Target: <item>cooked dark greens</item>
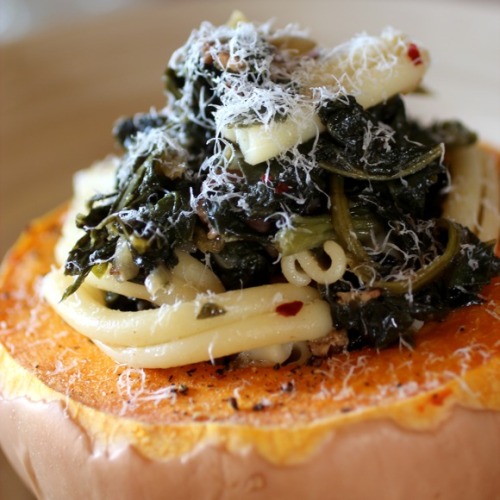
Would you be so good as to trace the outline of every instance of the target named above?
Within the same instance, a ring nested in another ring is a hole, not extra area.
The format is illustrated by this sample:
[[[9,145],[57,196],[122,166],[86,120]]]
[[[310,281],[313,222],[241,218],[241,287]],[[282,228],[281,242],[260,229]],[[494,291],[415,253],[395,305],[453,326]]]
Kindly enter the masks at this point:
[[[318,252],[325,240],[333,239],[341,245],[349,258],[349,267],[342,279],[330,286],[317,286],[330,306],[335,327],[348,333],[349,348],[384,347],[412,334],[421,322],[441,318],[452,309],[480,302],[480,288],[500,273],[500,260],[494,256],[493,243],[480,242],[468,229],[442,218],[443,189],[447,186],[449,174],[444,158],[445,148],[472,144],[476,135],[458,122],[444,122],[425,127],[407,117],[403,100],[399,95],[366,110],[351,96],[326,101],[318,112],[325,129],[318,137],[257,166],[247,164],[236,145],[230,146],[219,135],[212,115],[222,102],[215,88],[229,73],[233,79],[238,77],[238,67],[224,67],[224,57],[217,60],[201,54],[196,67],[181,71],[174,65],[165,72],[165,83],[170,99],[169,112],[144,114],[120,120],[114,128],[115,138],[124,151],[118,168],[114,193],[89,199],[87,214],[77,217],[77,225],[85,231],[68,256],[64,272],[77,278],[65,294],[73,294],[90,272],[102,273],[107,267],[116,273],[117,247],[125,245],[137,272],[126,278],[141,283],[159,264],[171,269],[177,262],[175,249],[182,249],[210,265],[227,289],[256,286],[281,280],[279,257],[310,249]],[[254,61],[245,61],[245,77],[258,88],[279,84],[290,93],[296,92],[291,82],[256,69],[275,49],[263,41]],[[108,302],[111,307],[134,309],[135,304],[110,295]],[[203,317],[224,313],[214,305]],[[251,125],[253,117],[247,114],[243,125]],[[286,116],[286,110],[275,114],[276,121]],[[265,106],[259,112],[266,115]]]

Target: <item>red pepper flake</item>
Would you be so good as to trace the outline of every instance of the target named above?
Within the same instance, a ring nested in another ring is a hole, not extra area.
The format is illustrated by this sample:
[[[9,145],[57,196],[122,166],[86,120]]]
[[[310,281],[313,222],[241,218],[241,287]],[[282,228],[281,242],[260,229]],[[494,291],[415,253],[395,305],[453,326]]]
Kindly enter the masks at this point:
[[[290,189],[290,188],[287,184],[283,182],[279,182],[276,186],[275,191],[278,194],[280,194],[288,192]]]
[[[289,191],[290,191],[290,186],[284,182],[277,182],[274,188],[276,193],[279,194],[285,193]],[[272,186],[270,185],[274,184],[275,179],[273,175],[267,173],[263,173],[260,178],[260,181],[267,185]]]
[[[303,307],[303,301],[294,301],[292,302],[284,303],[277,306],[276,311],[279,314],[286,317],[289,317],[297,315]]]
[[[274,177],[270,174],[265,173],[261,175],[260,179],[262,183],[268,184],[273,182],[274,178]]]
[[[423,62],[420,51],[417,45],[413,43],[410,43],[408,47],[407,54],[415,66],[417,66],[423,63]]]

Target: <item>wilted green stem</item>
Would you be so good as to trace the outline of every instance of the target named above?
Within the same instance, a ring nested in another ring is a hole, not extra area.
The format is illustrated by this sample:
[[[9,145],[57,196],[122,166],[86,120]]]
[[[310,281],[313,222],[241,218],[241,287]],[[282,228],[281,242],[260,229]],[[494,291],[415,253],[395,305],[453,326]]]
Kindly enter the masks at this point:
[[[443,220],[442,224],[446,226],[448,230],[448,239],[446,247],[442,255],[438,256],[432,263],[420,269],[412,276],[406,279],[397,281],[386,281],[382,280],[374,282],[372,287],[381,288],[392,294],[404,294],[410,292],[416,292],[436,280],[445,270],[460,250],[460,234],[456,225],[448,220]]]
[[[292,224],[279,230],[276,234],[274,242],[283,257],[303,251],[318,247],[327,240],[335,238],[335,232],[332,225],[332,221],[330,216],[326,215],[324,216],[296,216],[292,218]]]

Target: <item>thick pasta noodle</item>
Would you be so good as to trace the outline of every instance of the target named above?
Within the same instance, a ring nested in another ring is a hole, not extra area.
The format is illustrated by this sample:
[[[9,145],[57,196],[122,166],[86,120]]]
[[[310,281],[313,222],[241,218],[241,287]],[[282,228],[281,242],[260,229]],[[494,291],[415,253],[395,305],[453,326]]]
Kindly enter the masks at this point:
[[[207,352],[209,360],[213,361],[218,358],[235,353],[244,352],[285,343],[313,340],[326,335],[332,328],[328,305],[322,301],[316,301],[309,304],[305,304],[297,314],[292,317],[284,317],[275,312],[266,313],[252,317],[250,321],[240,321],[202,332],[196,335],[170,342],[138,348],[126,347],[115,347],[97,342],[103,351],[119,362],[132,366],[155,368],[188,364],[207,360]],[[258,353],[263,359],[268,358],[269,354],[262,350]]]
[[[172,270],[158,269],[147,278],[144,286],[130,281],[118,281],[108,273],[101,276],[90,275],[87,279],[88,284],[101,290],[112,292],[128,297],[142,299],[158,305],[175,303],[180,301],[193,300],[201,292],[208,292],[219,293],[224,291],[222,284],[210,269],[205,265],[185,252],[176,252],[179,263]]]
[[[58,309],[68,322],[86,329],[95,339],[116,345],[128,345],[138,346],[149,345],[192,336],[202,332],[237,322],[243,322],[260,315],[270,313],[289,303],[299,303],[304,306],[319,299],[319,294],[312,288],[300,288],[287,284],[278,284],[233,291],[217,294],[200,295],[196,300],[169,305],[164,305],[159,308],[134,312],[112,311],[105,306],[102,293],[93,287],[83,286],[71,296],[58,304]],[[71,281],[58,271],[54,271],[45,278],[44,293],[48,300],[55,304]],[[203,315],[204,308],[213,308],[207,315]],[[282,317],[294,316],[285,312]]]
[[[192,301],[162,306],[157,309],[133,312],[114,311],[105,307],[101,290],[85,285],[64,301],[60,303],[60,297],[71,280],[58,271],[53,271],[44,280],[44,295],[69,324],[93,340],[105,351],[118,361],[134,366],[151,367],[173,366],[197,362],[234,353],[283,343],[310,340],[326,335],[332,328],[328,306],[312,288],[299,288],[292,285],[273,285],[202,296]],[[205,307],[216,310],[215,316],[199,317]],[[298,310],[291,315],[287,308],[289,304]]]
[[[500,236],[500,173],[497,167],[496,156],[490,152],[489,154],[484,154],[483,159],[483,165],[484,187],[483,198],[481,201],[481,207],[480,226],[478,230],[478,236],[482,241],[497,240]]]
[[[495,155],[474,145],[453,150],[449,155],[452,180],[451,190],[444,207],[444,213],[445,217],[459,222],[477,233],[482,241],[486,241],[498,238],[500,225],[499,174]]]
[[[323,284],[330,284],[335,282],[343,276],[346,270],[347,259],[344,251],[340,245],[334,241],[329,240],[324,243],[323,248],[324,253],[328,256],[329,262],[327,266],[321,266],[316,256],[310,251],[304,251],[288,256],[282,258],[281,269],[286,279],[291,283],[298,286],[305,286],[310,284],[313,280],[318,283]]]

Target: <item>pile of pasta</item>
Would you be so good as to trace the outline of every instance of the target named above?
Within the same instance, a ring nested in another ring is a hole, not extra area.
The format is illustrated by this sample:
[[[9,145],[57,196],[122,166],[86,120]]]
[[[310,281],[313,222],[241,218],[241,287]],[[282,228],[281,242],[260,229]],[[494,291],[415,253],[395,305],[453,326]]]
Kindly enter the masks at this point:
[[[51,271],[44,280],[43,294],[68,324],[94,341],[105,352],[118,362],[133,366],[153,368],[176,366],[215,359],[230,354],[246,352],[251,358],[279,364],[290,356],[294,344],[324,336],[332,330],[332,324],[328,306],[313,288],[302,286],[305,282],[291,270],[289,282],[226,292],[216,275],[205,265],[185,252],[177,251],[179,263],[171,271],[163,270],[161,276],[149,276],[146,285],[118,281],[109,274],[99,277],[91,274],[81,288],[63,301],[59,300],[72,281],[60,268]],[[103,185],[105,174],[113,180],[114,166],[112,161],[97,165],[77,175],[73,207],[66,220],[63,235],[56,251],[60,265],[64,263],[68,249],[78,235],[73,223],[75,214],[83,209],[89,192]],[[323,271],[307,252],[291,257],[301,259],[302,273],[309,272],[314,280],[336,280],[344,273],[346,260],[341,247],[334,242],[327,242],[332,260],[331,270]],[[149,301],[157,305],[155,309],[133,312],[115,311],[105,306],[103,293],[107,291]],[[296,314],[280,313],[280,306],[298,302],[302,305]],[[208,317],[199,314],[208,308],[221,308],[225,313]]]
[[[326,337],[334,329],[329,306],[320,296],[315,285],[330,285],[343,277],[350,264],[344,249],[337,241],[329,240],[322,244],[322,251],[328,261],[326,268],[318,259],[317,254],[308,249],[288,255],[280,255],[282,274],[286,282],[238,290],[227,291],[209,266],[182,250],[176,250],[177,265],[171,269],[160,266],[148,275],[143,285],[127,279],[128,269],[133,268],[132,257],[124,244],[117,251],[114,268],[119,267],[119,277],[108,270],[103,274],[90,273],[76,292],[60,300],[74,279],[63,272],[65,259],[82,232],[74,228],[75,216],[86,211],[85,202],[94,195],[113,191],[118,160],[110,159],[76,175],[74,197],[57,250],[59,269],[55,269],[44,279],[43,294],[57,312],[74,328],[91,339],[107,354],[120,363],[135,367],[164,368],[214,359],[242,352],[245,359],[272,364],[285,362],[294,350],[307,357],[307,342]],[[249,165],[266,161],[317,136],[325,129],[315,112],[320,94],[339,95],[352,94],[363,107],[373,106],[397,94],[412,92],[418,88],[429,64],[428,52],[397,31],[387,29],[378,37],[356,37],[333,50],[329,57],[322,59],[299,79],[304,90],[292,116],[264,125],[226,126],[223,118],[217,125],[222,137],[237,145]],[[455,149],[448,158],[452,170],[453,185],[445,207],[444,217],[458,222],[476,232],[483,241],[497,239],[499,226],[498,203],[498,174],[494,162],[477,145]],[[154,309],[130,312],[108,309],[103,298],[106,292],[147,301]],[[247,23],[238,15],[229,22],[234,26]],[[229,113],[223,106],[217,116]],[[290,36],[287,43],[298,43]]]

